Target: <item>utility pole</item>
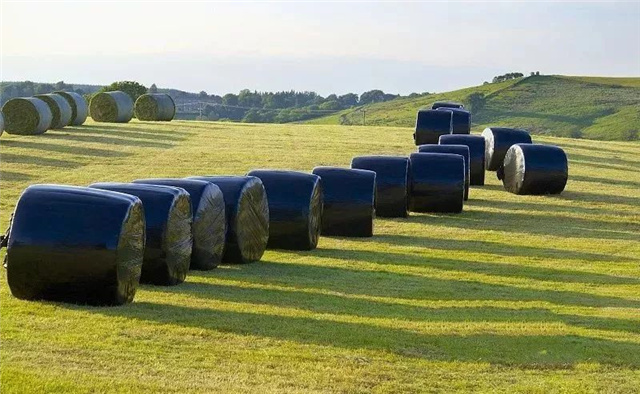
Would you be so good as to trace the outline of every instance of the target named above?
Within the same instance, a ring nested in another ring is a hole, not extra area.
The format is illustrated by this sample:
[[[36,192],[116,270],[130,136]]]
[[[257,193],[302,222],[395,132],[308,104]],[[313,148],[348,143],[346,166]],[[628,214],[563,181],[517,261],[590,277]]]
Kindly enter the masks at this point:
[[[366,109],[363,108],[362,110],[363,114],[363,126],[366,126]]]

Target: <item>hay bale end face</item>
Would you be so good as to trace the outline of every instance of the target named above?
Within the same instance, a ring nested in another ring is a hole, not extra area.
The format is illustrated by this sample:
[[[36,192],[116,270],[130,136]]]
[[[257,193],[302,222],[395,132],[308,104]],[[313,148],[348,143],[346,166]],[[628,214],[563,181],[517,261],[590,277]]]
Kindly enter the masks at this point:
[[[453,114],[449,111],[427,110],[419,110],[417,114],[414,139],[416,145],[431,144],[437,144],[440,136],[450,134],[452,133],[452,124]]]
[[[464,105],[460,103],[452,102],[434,102],[436,103],[432,104],[432,109],[445,108],[456,108],[460,109],[464,108]]]
[[[505,156],[503,167],[498,173],[506,190],[514,194],[529,195],[560,194],[564,189],[568,179],[568,161],[565,152],[557,146],[532,144],[515,144],[510,147]]]
[[[412,153],[410,159],[411,187],[409,197],[409,210],[413,212],[425,212],[458,213],[462,211],[463,207],[465,173],[464,168],[464,161],[461,155],[444,153]]]
[[[140,282],[158,285],[176,285],[183,282],[186,277],[190,263],[192,248],[192,238],[191,227],[192,221],[191,204],[189,194],[182,188],[166,186],[128,183],[97,183],[89,186],[90,188],[106,190],[129,194],[137,197],[143,202],[146,227],[146,246]]]
[[[52,114],[52,120],[50,128],[53,129],[60,129],[70,124],[72,116],[72,109],[66,99],[59,95],[55,94],[44,94],[33,96],[46,102]]]
[[[148,93],[140,96],[135,103],[135,115],[137,119],[144,121],[171,121],[175,115],[176,109],[174,100],[168,94],[160,93]]]
[[[313,169],[313,173],[321,178],[321,182],[324,193],[324,209],[322,219],[322,235],[361,237],[373,237],[373,223],[375,216],[375,207],[376,173],[368,170],[352,169],[333,167],[317,167]]]
[[[127,123],[132,119],[134,110],[133,105],[134,105],[133,101],[129,95],[121,91],[112,91],[110,92],[102,92],[95,95],[91,98],[89,109],[90,115],[94,121],[98,122],[119,123]]]
[[[58,91],[53,93],[61,96],[67,101],[71,108],[72,113],[71,118],[69,125],[77,126],[81,125],[85,122],[88,115],[88,104],[85,98],[81,95],[74,92],[70,92]]]
[[[531,137],[527,131],[519,129],[498,127],[485,128],[481,135],[485,138],[485,167],[487,171],[496,171],[502,166],[506,153],[511,146],[518,143],[530,144],[532,141]]]
[[[29,97],[27,98],[14,98],[7,101],[2,108],[5,124],[5,131],[10,134],[27,135],[37,135],[42,134],[50,128],[52,120],[52,114],[50,109],[46,102],[38,98]]]
[[[464,200],[468,200],[469,195],[470,175],[470,158],[469,147],[465,145],[422,145],[418,147],[418,152],[423,153],[444,153],[457,154],[462,156],[464,160],[465,173],[465,177]]]
[[[407,202],[409,185],[408,181],[409,161],[408,157],[392,156],[360,156],[352,159],[351,168],[374,171],[376,174],[376,187],[375,210],[376,216],[385,217],[407,217],[408,213],[407,206]]]
[[[7,278],[12,294],[18,298],[30,300],[41,299],[98,305],[118,305],[133,301],[140,278],[145,244],[145,223],[142,203],[137,197],[108,191],[77,187],[54,185],[32,185],[24,191],[17,204],[10,231],[7,253]]]
[[[266,191],[269,209],[269,233],[268,248],[295,250],[314,250],[317,246],[321,229],[321,222],[323,206],[323,193],[320,178],[316,175],[292,171],[274,170],[252,170],[246,175],[260,178]]]
[[[452,112],[452,134],[470,134],[471,130],[471,113],[468,111],[460,108],[440,107],[437,109],[443,111],[448,111]]]
[[[265,189],[261,180],[252,176],[198,176],[187,178],[208,181],[218,186],[223,193],[227,220],[227,230],[225,250],[223,259],[223,263],[248,263],[258,261],[262,258],[267,245],[269,234],[269,208]]]
[[[469,165],[470,175],[469,182],[471,186],[484,185],[485,175],[485,141],[483,137],[479,135],[442,135],[439,140],[439,145],[466,145],[469,149]]]
[[[182,188],[189,193],[191,201],[193,244],[190,269],[201,270],[211,270],[220,264],[224,251],[226,228],[226,223],[224,199],[221,190],[215,185],[209,182],[196,180],[169,178],[135,180],[134,183],[170,186]]]

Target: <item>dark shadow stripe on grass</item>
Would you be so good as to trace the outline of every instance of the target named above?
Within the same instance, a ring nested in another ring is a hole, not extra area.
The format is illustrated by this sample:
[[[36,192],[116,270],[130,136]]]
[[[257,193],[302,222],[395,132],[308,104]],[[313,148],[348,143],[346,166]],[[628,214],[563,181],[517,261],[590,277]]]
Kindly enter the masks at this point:
[[[4,140],[0,145],[2,146],[20,148],[56,152],[82,156],[105,157],[122,157],[131,156],[131,153],[127,153],[114,150],[93,148],[74,146],[66,144],[56,144],[23,140]]]

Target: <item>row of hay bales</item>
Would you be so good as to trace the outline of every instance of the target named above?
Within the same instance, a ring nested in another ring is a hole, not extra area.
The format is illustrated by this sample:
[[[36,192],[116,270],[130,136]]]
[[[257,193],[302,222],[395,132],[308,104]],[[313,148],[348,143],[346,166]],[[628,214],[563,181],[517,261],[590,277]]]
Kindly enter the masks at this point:
[[[89,109],[91,118],[97,122],[120,123],[128,123],[134,116],[138,119],[144,121],[170,121],[174,118],[176,110],[175,103],[169,94],[159,93],[148,93],[142,95],[134,102],[128,94],[121,91],[100,92],[91,98]]]

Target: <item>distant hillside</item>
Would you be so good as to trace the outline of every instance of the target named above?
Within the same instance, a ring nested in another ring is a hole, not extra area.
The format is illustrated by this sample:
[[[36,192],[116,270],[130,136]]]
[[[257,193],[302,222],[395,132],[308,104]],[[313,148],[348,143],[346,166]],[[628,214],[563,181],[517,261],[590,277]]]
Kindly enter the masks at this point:
[[[415,98],[403,98],[343,111],[308,122],[319,124],[363,124],[362,109],[366,111],[366,124],[413,127],[417,110],[431,105],[434,101],[443,100],[461,101],[469,106],[469,94],[482,93],[486,97],[481,109],[473,109],[473,130],[480,130],[489,125],[517,126],[527,129],[533,133],[569,137],[608,140],[639,140],[640,122],[640,78],[616,78],[549,76],[533,76],[500,83],[490,84],[444,93],[422,96]]]

